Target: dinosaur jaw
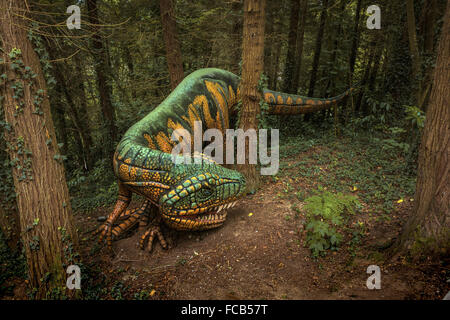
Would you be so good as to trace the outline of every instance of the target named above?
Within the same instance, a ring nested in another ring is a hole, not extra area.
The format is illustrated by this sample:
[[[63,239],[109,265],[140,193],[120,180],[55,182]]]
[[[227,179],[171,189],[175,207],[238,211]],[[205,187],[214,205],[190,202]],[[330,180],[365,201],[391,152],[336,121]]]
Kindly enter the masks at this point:
[[[203,230],[215,228],[221,226],[225,222],[227,215],[227,210],[235,206],[238,201],[234,201],[229,203],[214,207],[203,209],[199,209],[201,213],[191,214],[181,214],[178,212],[183,212],[182,210],[178,211],[178,210],[170,214],[163,214],[164,221],[173,228],[179,230],[189,230],[193,231],[198,230]]]

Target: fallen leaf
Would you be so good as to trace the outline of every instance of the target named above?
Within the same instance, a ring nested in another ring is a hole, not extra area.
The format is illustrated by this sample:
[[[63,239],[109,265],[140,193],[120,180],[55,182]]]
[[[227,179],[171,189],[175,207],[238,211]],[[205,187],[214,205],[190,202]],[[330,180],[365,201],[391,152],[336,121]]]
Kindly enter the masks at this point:
[[[250,217],[254,214],[252,212],[247,215]]]

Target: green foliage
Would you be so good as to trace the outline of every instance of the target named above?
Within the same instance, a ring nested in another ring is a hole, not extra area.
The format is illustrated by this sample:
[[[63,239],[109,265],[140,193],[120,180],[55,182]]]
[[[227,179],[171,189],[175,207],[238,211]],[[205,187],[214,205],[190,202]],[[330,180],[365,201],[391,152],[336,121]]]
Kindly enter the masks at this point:
[[[114,203],[117,197],[118,187],[111,167],[111,163],[105,159],[98,162],[94,168],[87,174],[81,168],[75,169],[71,177],[68,181],[69,190],[72,196],[71,203],[74,210],[88,211],[99,207],[108,206]]]
[[[14,276],[23,278],[26,277],[26,262],[24,256],[19,252],[12,252],[7,245],[5,236],[0,229],[0,297],[5,294],[12,294],[13,286],[9,286],[5,284],[5,281]]]
[[[423,111],[419,108],[415,106],[404,106],[406,111],[406,120],[410,122],[412,126],[413,126],[419,129],[423,129],[425,122],[425,112]]]
[[[353,215],[360,204],[356,197],[352,195],[345,195],[341,193],[334,194],[319,187],[318,192],[314,195],[305,199],[305,205],[307,221],[306,227],[307,233],[307,238],[306,242],[310,249],[314,257],[325,255],[327,249],[336,250],[343,239],[343,235],[336,229],[344,224],[345,218],[349,215]]]

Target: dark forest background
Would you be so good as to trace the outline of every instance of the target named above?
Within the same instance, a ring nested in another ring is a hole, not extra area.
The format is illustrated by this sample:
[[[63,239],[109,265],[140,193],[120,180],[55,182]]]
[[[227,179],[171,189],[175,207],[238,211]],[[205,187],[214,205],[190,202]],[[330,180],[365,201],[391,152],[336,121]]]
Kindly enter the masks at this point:
[[[45,77],[59,150],[56,160],[63,162],[74,211],[94,210],[100,206],[110,205],[116,200],[117,186],[112,169],[112,153],[125,131],[157,106],[174,89],[168,64],[168,52],[179,49],[182,66],[174,71],[186,75],[200,68],[216,67],[240,74],[242,62],[243,1],[235,0],[178,0],[173,2],[173,19],[162,19],[160,2],[144,0],[86,0],[82,1],[28,1],[30,12],[25,30],[40,60]],[[268,117],[261,125],[281,129],[281,141],[292,141],[312,132],[320,132],[335,137],[365,133],[382,136],[384,146],[401,153],[404,172],[414,177],[417,167],[418,147],[432,88],[433,74],[447,0],[372,1],[362,0],[268,0],[266,4],[263,82],[269,89],[317,97],[337,96],[359,81],[362,89],[333,109],[312,114],[284,117]],[[2,136],[0,143],[0,209],[3,231],[0,238],[14,244],[19,234],[15,213],[15,193],[6,141]],[[81,7],[81,29],[68,30],[66,7],[75,3]],[[381,8],[381,30],[369,30],[366,26],[368,7],[374,3]],[[178,45],[167,49],[163,28],[176,31]],[[0,122],[6,127],[3,109],[0,113]]]

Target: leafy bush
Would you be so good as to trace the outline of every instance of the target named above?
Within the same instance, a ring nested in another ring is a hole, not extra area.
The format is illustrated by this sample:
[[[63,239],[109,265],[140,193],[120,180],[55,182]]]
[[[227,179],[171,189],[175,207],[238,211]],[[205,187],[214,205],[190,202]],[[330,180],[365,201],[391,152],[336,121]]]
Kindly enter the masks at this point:
[[[327,249],[336,250],[343,238],[342,234],[338,232],[337,227],[341,226],[345,221],[346,216],[354,214],[356,208],[360,207],[360,204],[356,197],[351,195],[345,195],[341,193],[334,194],[319,187],[317,194],[305,199],[306,205],[305,204],[307,223],[306,227],[307,233],[307,243],[314,257],[323,256]]]
[[[411,123],[411,125],[420,129],[423,129],[425,121],[425,112],[423,111],[419,108],[415,106],[403,106],[405,107],[406,115],[405,119]]]

